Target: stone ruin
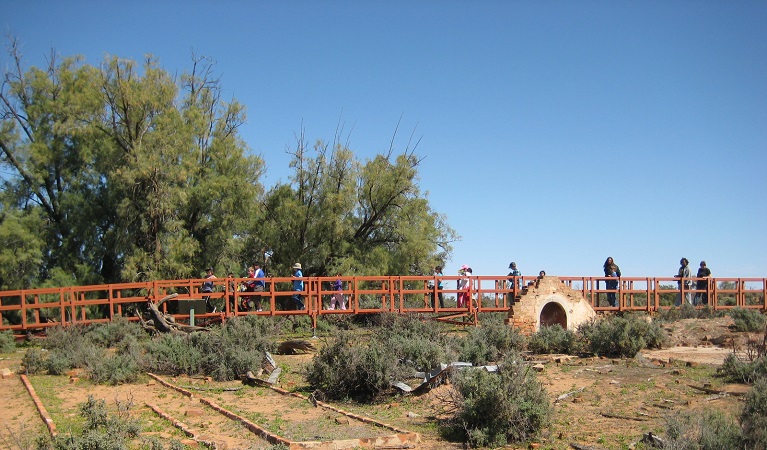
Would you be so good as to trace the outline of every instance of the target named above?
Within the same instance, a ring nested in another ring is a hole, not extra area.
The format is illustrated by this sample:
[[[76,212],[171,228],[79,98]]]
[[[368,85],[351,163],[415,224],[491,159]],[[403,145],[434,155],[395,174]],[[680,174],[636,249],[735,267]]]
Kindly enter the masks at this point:
[[[523,334],[531,334],[539,331],[541,326],[547,326],[558,324],[567,330],[575,331],[580,324],[596,317],[596,313],[582,293],[567,286],[557,276],[543,276],[525,286],[515,299],[509,313],[508,323],[516,328]]]

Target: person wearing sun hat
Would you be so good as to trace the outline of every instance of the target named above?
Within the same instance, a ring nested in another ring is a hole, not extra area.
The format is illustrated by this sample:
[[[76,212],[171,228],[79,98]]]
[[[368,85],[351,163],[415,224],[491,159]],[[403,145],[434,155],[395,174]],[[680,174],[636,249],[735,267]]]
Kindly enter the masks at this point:
[[[304,283],[302,279],[303,275],[302,271],[302,267],[300,263],[296,263],[292,266],[293,272],[293,290],[297,292],[292,295],[292,298],[296,305],[296,309],[301,310],[305,310],[305,305],[303,301],[303,297],[301,293],[304,289]]]

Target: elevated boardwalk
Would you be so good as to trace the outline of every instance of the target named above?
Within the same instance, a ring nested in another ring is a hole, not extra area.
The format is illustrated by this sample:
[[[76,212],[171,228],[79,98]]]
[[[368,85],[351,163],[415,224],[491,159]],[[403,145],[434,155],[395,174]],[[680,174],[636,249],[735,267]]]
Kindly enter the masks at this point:
[[[367,276],[363,277],[342,277],[347,310],[329,309],[334,291],[331,286],[336,277],[305,277],[303,295],[306,309],[296,311],[292,298],[292,277],[267,278],[265,292],[242,292],[237,288],[246,278],[216,278],[214,293],[200,293],[203,279],[169,280],[100,285],[4,291],[0,291],[0,331],[11,330],[17,335],[41,330],[54,326],[108,322],[119,316],[136,322],[138,312],[146,310],[146,301],[157,302],[167,295],[178,294],[175,299],[162,305],[162,311],[171,314],[181,323],[222,321],[229,317],[248,315],[305,315],[311,317],[314,325],[319,316],[333,314],[375,314],[385,312],[403,314],[431,314],[435,319],[462,324],[476,324],[479,313],[506,312],[512,315],[514,306],[540,278],[536,277],[470,276],[469,295],[472,301],[460,308],[456,307],[458,276],[443,276],[444,307],[431,299],[437,290],[427,286],[432,276]],[[555,280],[567,288],[580,293],[595,312],[626,311],[644,311],[651,313],[673,307],[679,294],[705,294],[712,309],[721,310],[739,307],[767,311],[767,278],[712,278],[706,290],[680,288],[675,277],[622,277],[616,292],[607,290],[604,277],[550,277],[546,280]],[[256,295],[260,296],[263,311],[246,310],[242,306]],[[611,308],[607,301],[607,292],[615,292],[619,305]],[[208,304],[217,308],[215,312],[206,311],[204,297],[209,297]],[[692,277],[693,287],[698,279]]]

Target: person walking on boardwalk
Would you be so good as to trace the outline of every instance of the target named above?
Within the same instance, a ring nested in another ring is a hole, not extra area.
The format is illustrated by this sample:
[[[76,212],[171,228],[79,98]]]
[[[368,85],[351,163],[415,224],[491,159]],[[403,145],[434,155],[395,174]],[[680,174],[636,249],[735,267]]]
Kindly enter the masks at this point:
[[[606,277],[612,278],[610,280],[606,280],[606,289],[611,290],[607,294],[607,299],[610,306],[614,307],[618,306],[615,291],[617,290],[619,281],[621,274],[619,267],[614,261],[612,257],[608,257],[603,266],[605,278]]]
[[[302,293],[304,289],[304,283],[302,277],[303,277],[302,268],[300,263],[296,263],[292,266],[293,272],[293,289],[295,292],[292,296],[292,298],[295,303],[297,310],[304,310],[305,306]]]

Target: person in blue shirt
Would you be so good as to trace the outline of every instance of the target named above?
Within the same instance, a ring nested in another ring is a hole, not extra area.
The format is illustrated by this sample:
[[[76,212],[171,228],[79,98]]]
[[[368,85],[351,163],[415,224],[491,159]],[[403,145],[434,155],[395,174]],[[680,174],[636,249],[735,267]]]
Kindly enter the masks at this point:
[[[208,267],[206,270],[205,282],[203,282],[201,292],[204,293],[209,294],[214,292],[214,284],[213,279],[217,278],[214,274],[214,270],[212,267]],[[210,313],[212,312],[216,312],[216,307],[212,304],[210,300],[210,296],[204,296],[206,307],[206,312]]]
[[[263,292],[265,289],[265,273],[261,268],[259,263],[254,263],[254,277],[256,280],[254,283],[254,292]],[[254,296],[254,306],[257,312],[262,312],[262,307],[261,305],[262,297],[259,293]]]
[[[305,305],[303,301],[303,297],[301,293],[304,289],[304,283],[302,279],[303,276],[301,264],[296,262],[292,267],[293,271],[294,269],[293,276],[294,277],[293,284],[293,290],[296,292],[291,296],[296,305],[296,309],[301,310],[305,310]]]

